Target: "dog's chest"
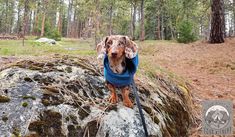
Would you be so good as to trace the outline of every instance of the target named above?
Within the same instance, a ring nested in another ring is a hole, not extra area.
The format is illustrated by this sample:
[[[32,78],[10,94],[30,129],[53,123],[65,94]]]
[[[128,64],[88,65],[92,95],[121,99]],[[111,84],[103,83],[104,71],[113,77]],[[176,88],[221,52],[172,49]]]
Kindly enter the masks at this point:
[[[111,63],[110,68],[113,72],[114,73],[120,74],[124,72],[126,68],[126,63],[127,62],[123,61],[121,63],[117,65],[112,65]]]

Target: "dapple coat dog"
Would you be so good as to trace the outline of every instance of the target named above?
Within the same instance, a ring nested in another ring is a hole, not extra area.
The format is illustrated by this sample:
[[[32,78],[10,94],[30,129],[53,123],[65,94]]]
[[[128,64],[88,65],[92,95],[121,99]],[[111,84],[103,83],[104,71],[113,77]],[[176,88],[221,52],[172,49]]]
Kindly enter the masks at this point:
[[[109,102],[116,104],[118,101],[118,97],[116,92],[116,88],[120,88],[122,93],[123,103],[126,107],[132,108],[133,107],[133,103],[131,101],[129,97],[130,89],[130,85],[133,81],[138,65],[138,48],[136,43],[132,41],[129,37],[120,35],[112,35],[104,38],[97,46],[98,58],[100,58],[104,57],[103,66],[104,64],[104,76],[107,84],[106,84],[111,93],[110,95]]]

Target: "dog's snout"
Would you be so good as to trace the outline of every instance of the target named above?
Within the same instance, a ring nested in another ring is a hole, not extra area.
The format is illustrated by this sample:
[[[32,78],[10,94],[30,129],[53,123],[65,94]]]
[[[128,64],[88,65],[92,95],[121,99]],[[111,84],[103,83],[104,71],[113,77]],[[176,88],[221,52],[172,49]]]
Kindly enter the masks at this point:
[[[112,52],[112,55],[111,53],[112,57],[116,57],[117,56],[117,52]]]

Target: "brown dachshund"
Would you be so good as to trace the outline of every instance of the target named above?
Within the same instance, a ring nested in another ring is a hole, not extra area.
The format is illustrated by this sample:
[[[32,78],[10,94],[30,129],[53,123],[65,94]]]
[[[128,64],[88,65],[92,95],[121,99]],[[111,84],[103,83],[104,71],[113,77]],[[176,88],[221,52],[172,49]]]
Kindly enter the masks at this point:
[[[104,38],[97,46],[97,51],[99,55],[98,58],[104,57],[105,56],[107,58],[108,66],[113,73],[116,74],[121,74],[126,72],[128,66],[132,67],[133,66],[129,65],[131,59],[135,58],[137,54],[138,49],[137,45],[126,36],[118,35],[112,35]],[[130,107],[131,108],[133,107],[133,103],[131,101],[129,97],[130,87],[129,88],[129,83],[125,83],[127,84],[120,86],[113,84],[116,82],[110,82],[110,81],[106,79],[107,85],[106,83],[107,87],[111,92],[111,96],[110,94],[109,102],[116,104],[118,101],[118,97],[116,93],[116,88],[118,87],[120,88],[122,93],[123,103],[126,107]]]

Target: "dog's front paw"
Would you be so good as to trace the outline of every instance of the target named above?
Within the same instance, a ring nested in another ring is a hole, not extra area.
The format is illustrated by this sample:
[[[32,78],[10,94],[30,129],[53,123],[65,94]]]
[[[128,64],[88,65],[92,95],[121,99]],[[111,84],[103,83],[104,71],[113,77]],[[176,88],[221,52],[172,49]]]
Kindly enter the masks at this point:
[[[110,96],[109,101],[110,103],[115,104],[118,102],[118,98],[117,95],[114,94]]]
[[[133,104],[130,99],[127,99],[123,100],[124,107],[125,106],[131,108],[133,108]]]
[[[131,48],[126,47],[125,52],[125,56],[130,59],[134,58],[137,54],[137,50],[135,53]]]

